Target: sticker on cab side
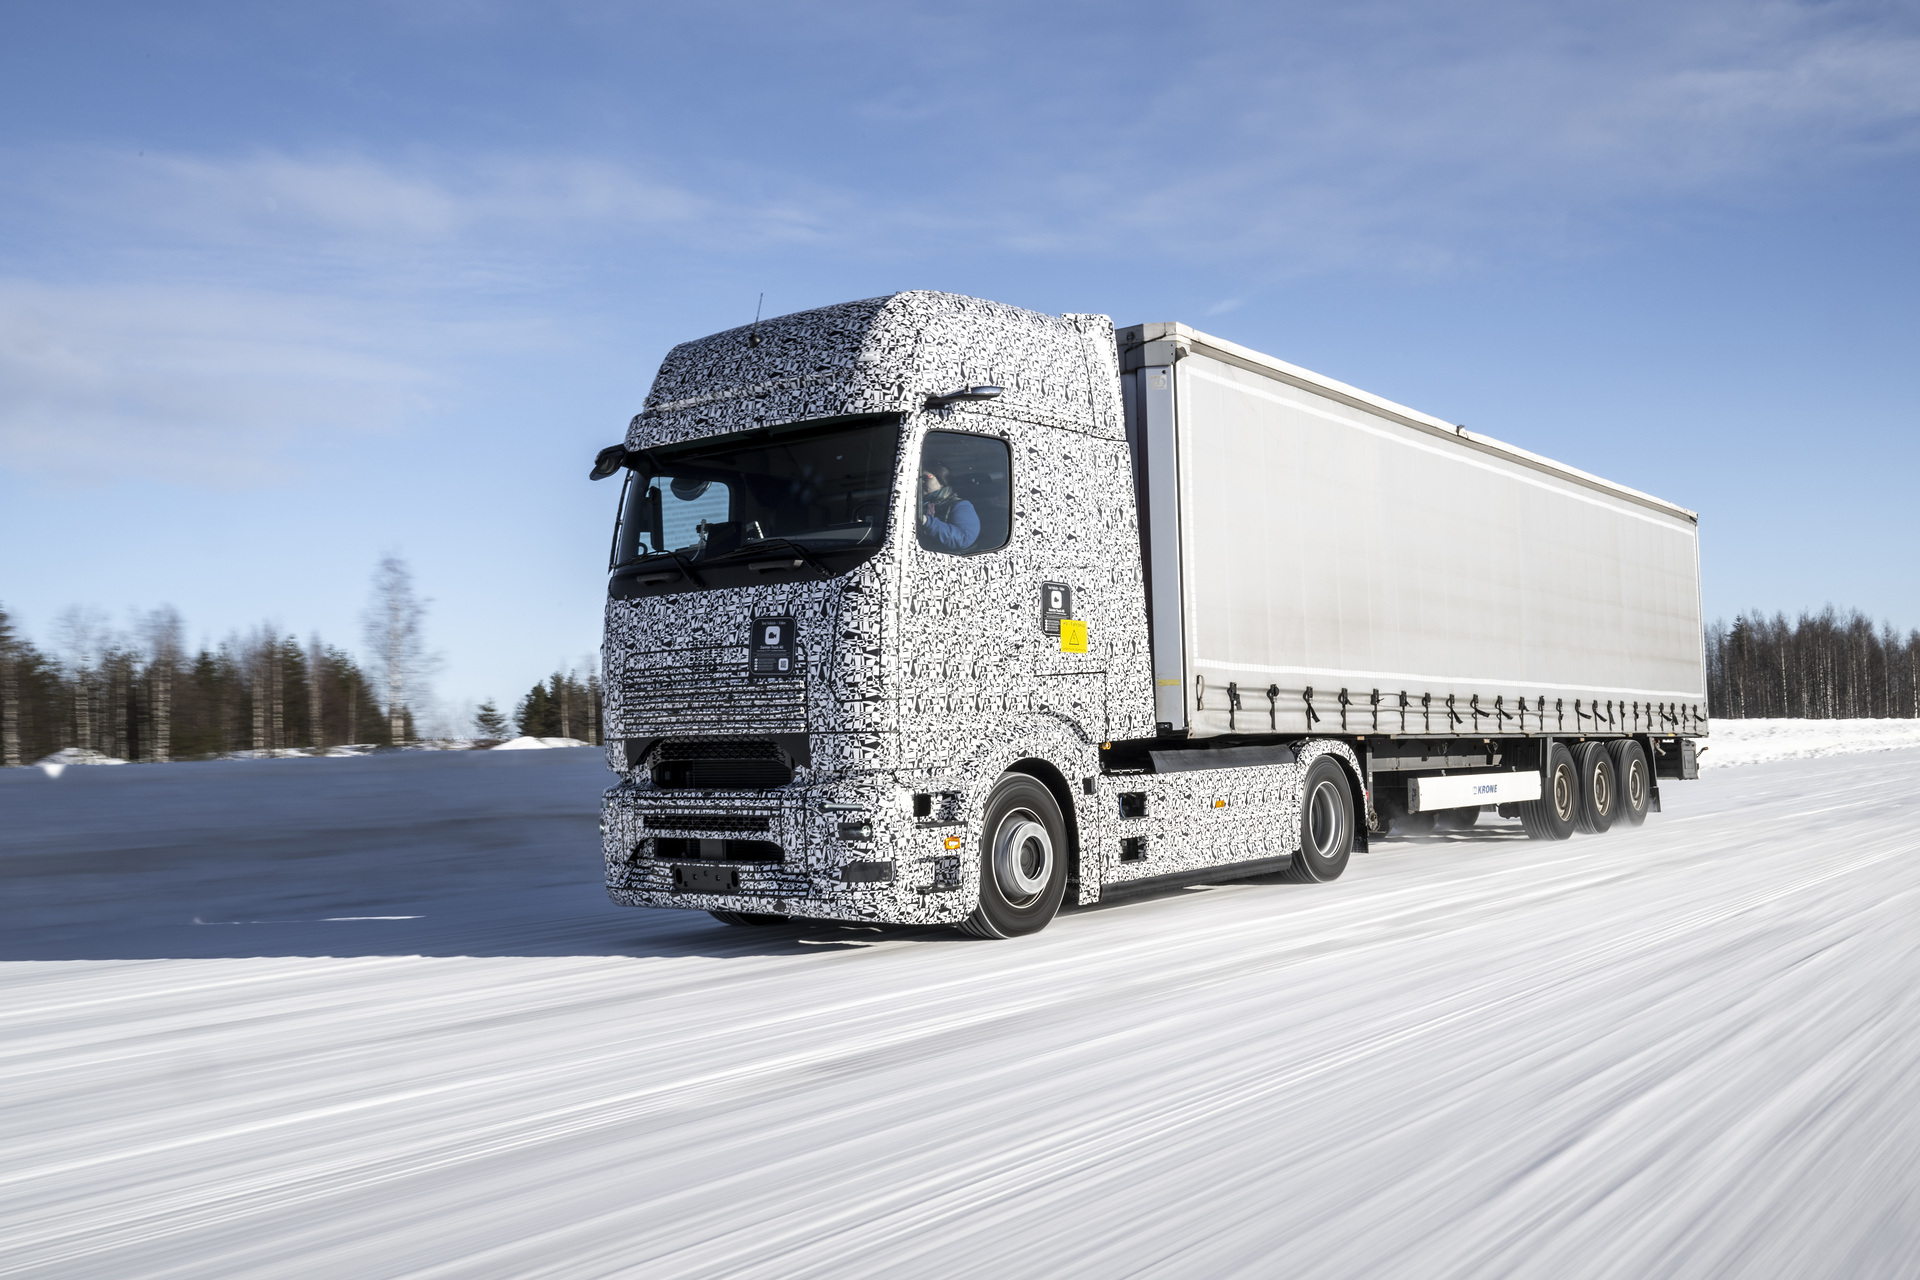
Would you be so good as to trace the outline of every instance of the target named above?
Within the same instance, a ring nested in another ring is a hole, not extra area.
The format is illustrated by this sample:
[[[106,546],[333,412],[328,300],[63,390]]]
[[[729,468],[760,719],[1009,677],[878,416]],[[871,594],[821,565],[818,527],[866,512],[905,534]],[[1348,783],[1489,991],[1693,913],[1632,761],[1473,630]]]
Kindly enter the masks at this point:
[[[1084,654],[1088,652],[1087,624],[1084,620],[1064,619],[1059,623],[1060,652]]]

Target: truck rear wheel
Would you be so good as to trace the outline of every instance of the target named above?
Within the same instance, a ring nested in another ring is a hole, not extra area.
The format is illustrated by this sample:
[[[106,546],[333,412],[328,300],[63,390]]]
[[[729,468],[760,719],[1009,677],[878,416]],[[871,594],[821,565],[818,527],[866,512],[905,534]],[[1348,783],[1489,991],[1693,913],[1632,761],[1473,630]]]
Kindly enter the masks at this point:
[[[1541,797],[1518,805],[1523,826],[1529,838],[1545,840],[1565,840],[1573,834],[1580,805],[1579,775],[1572,755],[1564,745],[1555,742],[1549,749]]]
[[[1352,791],[1344,771],[1334,760],[1323,755],[1311,764],[1302,791],[1300,844],[1285,874],[1289,880],[1301,883],[1327,882],[1338,878],[1347,867],[1353,846],[1354,828]]]
[[[1618,816],[1632,826],[1645,822],[1651,803],[1651,776],[1645,753],[1639,743],[1629,739],[1621,739],[1610,743],[1608,749],[1612,758],[1618,782]]]
[[[1589,834],[1603,833],[1611,827],[1619,806],[1618,779],[1611,756],[1604,742],[1590,741],[1580,745],[1576,754],[1580,783],[1580,794],[1575,821],[1578,829]]]
[[[1064,821],[1052,792],[1037,779],[1025,774],[1007,773],[998,780],[988,798],[982,832],[979,904],[962,927],[979,937],[1002,939],[1036,933],[1052,920],[1063,900],[1067,876],[1068,850]]]

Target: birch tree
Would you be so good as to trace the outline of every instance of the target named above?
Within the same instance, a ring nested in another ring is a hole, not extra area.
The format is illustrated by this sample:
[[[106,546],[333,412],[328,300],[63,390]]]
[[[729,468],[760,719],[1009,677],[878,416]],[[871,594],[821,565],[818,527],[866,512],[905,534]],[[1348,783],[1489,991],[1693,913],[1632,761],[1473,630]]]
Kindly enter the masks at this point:
[[[364,617],[364,635],[373,672],[385,692],[391,740],[397,745],[405,739],[407,714],[411,706],[424,705],[430,659],[424,648],[422,628],[426,603],[416,597],[411,573],[405,562],[392,555],[381,559],[373,578],[371,603]]]
[[[178,614],[170,605],[150,612],[141,625],[146,648],[148,713],[150,720],[148,758],[155,762],[169,762],[172,756],[172,726],[173,688],[183,648],[182,625]]]

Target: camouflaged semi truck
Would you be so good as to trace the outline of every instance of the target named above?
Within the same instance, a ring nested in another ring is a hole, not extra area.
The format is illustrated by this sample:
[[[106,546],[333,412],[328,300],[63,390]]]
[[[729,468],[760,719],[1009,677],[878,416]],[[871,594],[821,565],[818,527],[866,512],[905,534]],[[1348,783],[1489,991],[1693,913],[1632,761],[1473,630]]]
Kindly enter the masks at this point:
[[[992,938],[1036,932],[1061,908],[1129,890],[1277,872],[1303,882],[1334,881],[1373,835],[1502,813],[1544,840],[1641,821],[1659,806],[1659,781],[1695,776],[1695,740],[1707,732],[1694,513],[1174,323],[1116,329],[1103,315],[1052,316],[947,293],[905,292],[763,321],[674,347],[622,443],[600,452],[593,477],[624,477],[610,564],[603,657],[609,766],[620,776],[603,798],[607,889],[620,904],[704,910],[734,925],[804,918],[957,925]]]

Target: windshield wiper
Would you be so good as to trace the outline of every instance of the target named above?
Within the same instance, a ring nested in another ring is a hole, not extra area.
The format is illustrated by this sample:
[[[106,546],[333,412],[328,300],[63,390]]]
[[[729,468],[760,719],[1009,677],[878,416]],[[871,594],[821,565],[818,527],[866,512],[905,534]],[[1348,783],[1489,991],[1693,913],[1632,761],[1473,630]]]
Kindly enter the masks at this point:
[[[704,587],[704,583],[692,567],[692,562],[673,549],[648,553],[627,562],[614,571],[619,572],[632,566],[636,570],[624,576],[639,578],[638,568],[650,561],[666,558],[672,561],[680,575],[697,587]],[[644,581],[665,581],[664,577],[660,575],[649,575]]]
[[[767,550],[772,543],[786,547],[796,556],[825,576],[831,576],[832,572],[805,545],[788,538],[775,536],[761,539],[716,557],[707,558],[703,563],[710,567],[716,564],[757,556],[780,558],[777,552],[769,554]]]

